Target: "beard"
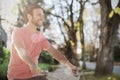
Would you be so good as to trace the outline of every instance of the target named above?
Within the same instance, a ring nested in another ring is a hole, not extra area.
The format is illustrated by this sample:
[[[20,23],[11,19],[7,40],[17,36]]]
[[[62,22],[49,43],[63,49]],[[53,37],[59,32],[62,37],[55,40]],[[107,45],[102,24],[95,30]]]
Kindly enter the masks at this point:
[[[41,26],[37,23],[38,22],[33,21],[32,20],[32,24],[36,26],[37,27]]]
[[[43,22],[40,20],[32,20],[32,24],[36,26],[37,29],[39,27],[42,26]]]

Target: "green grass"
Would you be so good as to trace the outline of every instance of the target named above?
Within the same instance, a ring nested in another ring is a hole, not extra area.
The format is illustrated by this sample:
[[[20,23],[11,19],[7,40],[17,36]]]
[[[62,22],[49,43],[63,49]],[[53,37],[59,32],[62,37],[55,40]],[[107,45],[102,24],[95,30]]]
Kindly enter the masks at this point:
[[[96,77],[92,74],[88,74],[90,75],[85,75],[85,77],[81,76],[80,80],[120,80],[120,75],[116,74],[106,76],[102,77]],[[84,78],[86,79],[83,79]]]
[[[56,65],[53,65],[45,63],[39,63],[38,66],[42,69],[40,70],[45,70],[52,71],[56,69]]]
[[[0,75],[1,77],[5,77],[7,74],[8,65],[8,61],[4,61],[1,65],[0,63]],[[53,65],[44,63],[40,63],[39,66],[42,70],[45,70],[52,71],[56,69],[56,65]]]
[[[1,65],[0,63],[0,76],[6,77],[5,76],[7,75],[8,63],[6,60],[5,63],[4,61]]]

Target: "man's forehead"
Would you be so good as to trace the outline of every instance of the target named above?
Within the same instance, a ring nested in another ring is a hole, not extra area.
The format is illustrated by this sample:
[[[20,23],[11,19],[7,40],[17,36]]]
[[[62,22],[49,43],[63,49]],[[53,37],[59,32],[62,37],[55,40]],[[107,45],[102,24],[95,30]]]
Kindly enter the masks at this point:
[[[36,8],[33,10],[33,14],[34,12],[37,13],[35,12],[42,13],[43,13],[43,10],[40,8]]]

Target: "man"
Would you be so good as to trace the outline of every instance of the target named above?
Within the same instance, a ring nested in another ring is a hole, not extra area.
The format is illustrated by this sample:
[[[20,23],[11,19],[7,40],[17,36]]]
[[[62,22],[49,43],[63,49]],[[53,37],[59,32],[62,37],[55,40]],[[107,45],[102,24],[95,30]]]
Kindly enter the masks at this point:
[[[64,56],[60,54],[61,53],[54,48],[53,48],[47,40],[43,35],[41,32],[37,31],[38,26],[41,26],[44,20],[44,15],[43,11],[39,5],[35,4],[32,4],[25,8],[25,10],[24,15],[27,20],[27,24],[23,27],[19,28],[15,28],[12,34],[12,48],[11,53],[10,60],[8,68],[8,75],[7,75],[9,80],[36,80],[38,78],[39,78],[38,80],[47,80],[42,73],[39,67],[38,66],[38,59],[40,54],[42,50],[47,50],[55,59],[64,64],[74,73],[72,74],[76,74],[77,70],[78,71],[77,67],[76,67],[69,62]]]

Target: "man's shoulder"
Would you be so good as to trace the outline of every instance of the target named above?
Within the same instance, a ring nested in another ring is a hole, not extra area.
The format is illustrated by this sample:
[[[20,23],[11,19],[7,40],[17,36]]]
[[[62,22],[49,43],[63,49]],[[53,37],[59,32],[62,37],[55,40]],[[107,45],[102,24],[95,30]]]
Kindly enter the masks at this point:
[[[37,33],[38,33],[40,37],[45,37],[45,36],[42,32],[38,31]]]
[[[14,27],[13,32],[24,32],[25,28],[23,27]]]
[[[23,36],[25,32],[25,31],[24,27],[14,27],[12,34],[13,35],[19,36]]]

